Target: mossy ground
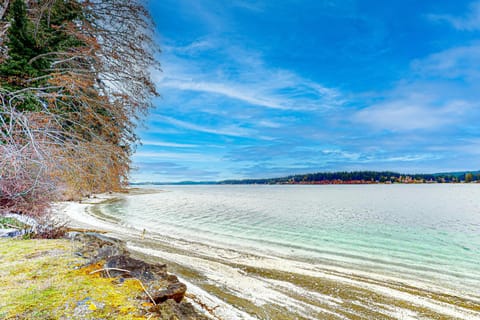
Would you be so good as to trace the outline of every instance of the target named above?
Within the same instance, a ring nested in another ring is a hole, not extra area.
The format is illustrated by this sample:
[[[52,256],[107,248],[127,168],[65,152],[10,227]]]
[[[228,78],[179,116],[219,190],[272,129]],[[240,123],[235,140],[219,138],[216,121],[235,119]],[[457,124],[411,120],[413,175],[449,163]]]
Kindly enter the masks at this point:
[[[23,229],[29,227],[25,224],[24,224],[13,218],[6,217],[0,216],[0,228],[14,228]]]
[[[0,241],[0,319],[144,319],[148,316],[144,310],[149,307],[143,298],[143,291],[139,282],[134,279],[128,279],[121,283],[114,279],[101,277],[99,273],[90,274],[92,270],[101,269],[101,264],[82,267],[86,262],[83,258],[77,257],[73,254],[71,241],[67,240],[19,240],[5,239]]]

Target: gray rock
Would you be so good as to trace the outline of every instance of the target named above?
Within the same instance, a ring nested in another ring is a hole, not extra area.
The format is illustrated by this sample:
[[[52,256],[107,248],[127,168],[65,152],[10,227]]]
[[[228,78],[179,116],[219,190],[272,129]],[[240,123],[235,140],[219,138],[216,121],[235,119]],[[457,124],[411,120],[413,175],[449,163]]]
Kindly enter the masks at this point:
[[[87,259],[92,263],[94,263],[103,260],[112,256],[128,254],[124,247],[123,242],[114,239],[108,238],[100,234],[94,233],[88,233],[72,232],[67,235],[75,244],[79,243],[77,252],[74,253],[77,255],[83,257]]]
[[[154,300],[157,304],[159,304],[168,300],[171,299],[178,303],[180,303],[183,299],[185,295],[187,289],[186,285],[180,282],[175,282],[170,284],[169,284],[166,289],[160,290],[157,291],[152,293],[152,296]]]
[[[16,229],[12,228],[8,228],[10,229],[0,229],[0,238],[11,238],[20,236],[23,234],[21,230]]]
[[[34,218],[23,215],[12,213],[9,213],[4,215],[4,216],[9,218],[13,218],[24,224],[25,224],[34,228],[38,226],[38,223]]]
[[[173,300],[168,300],[151,308],[151,311],[154,311],[160,316],[156,319],[163,320],[170,320],[174,319],[183,320],[209,320],[206,316],[199,314],[190,303],[187,303],[183,301],[181,303],[177,303]]]
[[[128,270],[128,273],[116,270],[109,271],[110,275],[114,277],[122,276],[123,277],[134,277],[141,280],[146,282],[157,281],[165,281],[168,277],[166,269],[166,265],[154,264],[150,264],[143,261],[132,258],[127,255],[118,255],[109,258],[105,264],[105,268],[112,269],[117,269]]]
[[[157,313],[161,319],[198,320],[205,320],[208,318],[197,312],[191,304],[183,300],[187,288],[185,284],[181,283],[175,275],[168,274],[166,264],[149,263],[144,261],[132,258],[126,249],[124,244],[121,240],[112,239],[100,234],[92,233],[70,233],[69,235],[74,243],[79,244],[77,254],[90,260],[90,263],[96,263],[100,261],[105,261],[103,275],[117,278],[119,282],[123,282],[127,278],[135,278],[141,281],[150,295],[157,304],[150,310]],[[78,309],[79,315],[87,311],[83,304],[79,304]],[[144,299],[150,300],[145,293]]]

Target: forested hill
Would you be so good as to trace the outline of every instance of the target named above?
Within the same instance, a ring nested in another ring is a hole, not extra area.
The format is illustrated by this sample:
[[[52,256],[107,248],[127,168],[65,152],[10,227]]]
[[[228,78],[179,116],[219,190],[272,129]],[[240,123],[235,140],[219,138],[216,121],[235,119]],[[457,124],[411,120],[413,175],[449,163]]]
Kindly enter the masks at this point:
[[[385,171],[359,171],[345,172],[323,172],[304,174],[293,175],[279,178],[255,179],[231,180],[220,181],[219,184],[357,184],[380,183],[447,183],[480,181],[480,171],[464,172],[439,173],[431,174],[403,174],[395,172]]]
[[[225,180],[221,181],[192,181],[170,182],[141,182],[131,183],[132,186],[139,185],[212,185],[219,184],[223,185],[230,184],[359,184],[382,183],[447,183],[470,182],[480,182],[480,171],[469,171],[427,174],[405,174],[388,171],[357,171],[349,172],[343,171],[341,172],[323,172],[293,175],[276,178],[250,179]]]

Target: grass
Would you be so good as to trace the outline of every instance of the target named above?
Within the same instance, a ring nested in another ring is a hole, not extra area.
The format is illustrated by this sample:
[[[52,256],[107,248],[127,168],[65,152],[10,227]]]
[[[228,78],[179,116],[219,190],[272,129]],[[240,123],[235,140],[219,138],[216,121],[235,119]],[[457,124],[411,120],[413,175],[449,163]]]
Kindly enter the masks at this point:
[[[90,274],[90,272],[102,268],[101,263],[82,268],[86,261],[73,255],[71,242],[67,240],[21,240],[5,239],[0,241],[0,298],[0,319],[133,319],[146,319],[145,308],[149,305],[143,298],[143,291],[138,281],[128,279],[121,283],[114,279],[101,277],[98,273]]]
[[[24,224],[13,218],[5,217],[0,216],[0,229],[4,229],[13,228],[24,229],[29,227],[25,224]]]

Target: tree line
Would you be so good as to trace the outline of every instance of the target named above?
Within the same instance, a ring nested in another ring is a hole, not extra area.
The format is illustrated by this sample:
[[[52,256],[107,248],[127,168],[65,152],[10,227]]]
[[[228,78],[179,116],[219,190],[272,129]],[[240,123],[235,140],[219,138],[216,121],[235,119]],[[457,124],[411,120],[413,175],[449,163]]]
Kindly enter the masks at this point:
[[[323,172],[304,174],[292,175],[278,178],[256,179],[228,180],[219,182],[219,184],[292,184],[343,183],[432,183],[447,183],[480,181],[480,172],[467,172],[447,173],[425,174],[403,174],[395,172],[385,171],[354,171],[350,172],[344,171],[339,172]]]
[[[151,106],[151,98],[157,95],[150,72],[160,67],[155,57],[158,49],[153,40],[153,23],[141,0],[4,0],[0,7],[0,211],[13,211],[33,214],[44,212],[51,200],[77,197],[89,194],[122,189],[128,182],[128,174],[131,166],[130,157],[138,140],[134,129]]]

